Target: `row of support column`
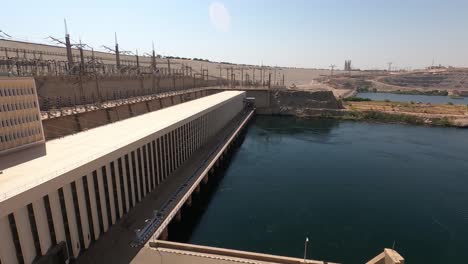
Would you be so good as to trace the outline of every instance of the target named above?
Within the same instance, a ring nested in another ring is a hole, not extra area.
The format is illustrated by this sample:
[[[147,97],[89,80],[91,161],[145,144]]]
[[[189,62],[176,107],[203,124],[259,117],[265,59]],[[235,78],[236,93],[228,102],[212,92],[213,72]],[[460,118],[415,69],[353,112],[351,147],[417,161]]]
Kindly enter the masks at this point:
[[[71,182],[24,207],[18,209],[13,213],[0,218],[0,259],[2,264],[17,263],[31,263],[39,257],[47,255],[51,248],[62,242],[66,243],[70,256],[76,258],[87,248],[121,218],[159,184],[182,165],[192,154],[223,126],[215,123],[221,121],[226,112],[223,106],[193,120],[181,125],[165,135],[146,143],[124,155]],[[182,218],[179,213],[178,219]]]

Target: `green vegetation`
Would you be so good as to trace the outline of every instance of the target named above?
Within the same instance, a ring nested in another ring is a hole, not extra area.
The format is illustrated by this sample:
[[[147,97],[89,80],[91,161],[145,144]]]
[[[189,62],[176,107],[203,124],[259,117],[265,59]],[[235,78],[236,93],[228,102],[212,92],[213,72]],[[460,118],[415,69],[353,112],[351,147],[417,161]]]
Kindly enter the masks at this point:
[[[420,117],[415,116],[411,115],[399,114],[392,114],[376,111],[365,111],[363,112],[359,112],[361,118],[365,120],[384,122],[395,123],[400,123],[415,124],[419,125],[424,124],[424,120]]]
[[[372,89],[368,86],[363,86],[359,87],[355,90],[358,92],[377,92],[377,89],[376,88],[372,88]]]
[[[446,126],[444,127],[452,126],[452,125],[448,118],[447,117],[443,117],[443,118],[433,120],[433,125],[440,126]]]
[[[412,90],[398,90],[394,91],[388,91],[388,93],[402,94],[411,95],[420,95],[437,96],[447,96],[448,94],[448,92],[444,90],[432,90],[428,91]]]
[[[447,105],[455,105],[451,102],[448,102]]]
[[[347,120],[379,122],[388,123],[395,123],[417,125],[428,125],[449,127],[453,126],[449,118],[445,117],[439,118],[434,118],[426,119],[422,117],[414,115],[401,114],[393,113],[388,113],[377,111],[369,110],[371,111],[355,111],[349,112],[342,116],[335,118]]]
[[[345,101],[357,102],[368,101],[372,101],[372,100],[368,98],[354,97],[350,97],[342,99]]]

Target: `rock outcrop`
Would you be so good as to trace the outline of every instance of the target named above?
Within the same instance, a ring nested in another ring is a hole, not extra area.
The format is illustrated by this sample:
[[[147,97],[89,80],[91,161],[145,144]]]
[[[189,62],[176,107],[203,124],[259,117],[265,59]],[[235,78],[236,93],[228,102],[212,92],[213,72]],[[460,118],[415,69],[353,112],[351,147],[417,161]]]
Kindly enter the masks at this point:
[[[301,116],[317,115],[325,110],[339,110],[344,108],[340,101],[337,100],[331,91],[313,91],[291,90],[277,90],[271,92],[270,99],[270,108],[266,112],[270,114],[277,114]]]

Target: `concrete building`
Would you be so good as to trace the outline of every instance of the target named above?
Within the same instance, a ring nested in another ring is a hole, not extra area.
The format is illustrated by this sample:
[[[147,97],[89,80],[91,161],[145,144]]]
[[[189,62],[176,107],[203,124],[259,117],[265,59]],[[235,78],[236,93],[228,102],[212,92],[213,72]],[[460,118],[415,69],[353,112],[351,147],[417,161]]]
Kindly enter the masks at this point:
[[[243,110],[244,104],[245,92],[231,91],[216,94],[85,131],[77,134],[45,142],[45,154],[23,163],[8,167],[15,160],[22,156],[35,155],[36,147],[12,153],[1,159],[0,166],[6,167],[0,175],[0,259],[2,264],[17,263],[47,263],[66,260],[68,255],[72,258],[76,258],[124,215],[178,168],[201,146]]]
[[[0,156],[33,145],[44,143],[44,135],[42,126],[35,82],[33,78],[20,78],[0,77]]]

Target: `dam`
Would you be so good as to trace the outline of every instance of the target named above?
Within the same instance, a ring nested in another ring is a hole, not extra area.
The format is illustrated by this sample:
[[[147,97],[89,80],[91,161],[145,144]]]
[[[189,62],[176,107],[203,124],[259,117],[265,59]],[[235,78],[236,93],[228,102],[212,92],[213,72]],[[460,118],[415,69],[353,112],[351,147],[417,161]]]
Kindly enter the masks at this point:
[[[232,91],[220,93],[197,100],[80,133],[54,140],[4,156],[1,161],[1,199],[0,204],[2,236],[0,250],[2,259],[6,263],[24,262],[29,264],[40,255],[46,258],[51,247],[62,245],[64,240],[71,258],[77,257],[126,213],[172,174],[203,145],[236,117],[245,111],[245,92]],[[19,157],[26,160],[22,163],[11,166]],[[58,250],[51,250],[62,257],[68,255]],[[44,153],[36,155],[44,147]],[[74,158],[63,159],[67,156]]]
[[[109,64],[99,66],[99,71],[87,72],[95,66],[89,57],[86,65],[74,62],[71,69],[62,62],[40,61],[33,54],[64,57],[63,49],[40,51],[49,48],[38,45],[25,45],[22,50],[4,46],[1,65],[8,70],[8,76],[0,77],[1,128],[0,163],[0,263],[155,263],[163,255],[173,263],[228,263],[232,262],[265,263],[333,263],[326,260],[310,260],[305,253],[304,259],[167,241],[179,231],[173,227],[193,219],[184,212],[197,209],[192,204],[204,193],[208,192],[212,182],[219,181],[219,176],[243,142],[248,127],[257,114],[275,115],[304,113],[319,116],[325,111],[340,112],[342,107],[330,91],[314,92],[292,91],[274,85],[263,77],[261,83],[244,80],[216,78],[203,69],[198,74],[180,64],[176,70],[170,63],[157,67],[148,60],[144,66],[116,65],[107,54],[101,54]],[[405,261],[395,250],[382,248],[361,258],[373,264],[400,264]],[[0,45],[18,44],[3,40]]]

